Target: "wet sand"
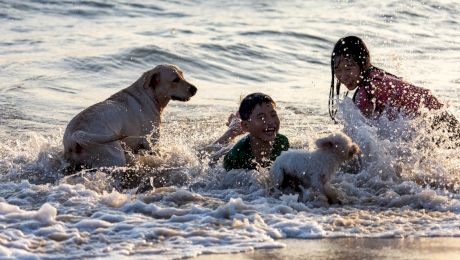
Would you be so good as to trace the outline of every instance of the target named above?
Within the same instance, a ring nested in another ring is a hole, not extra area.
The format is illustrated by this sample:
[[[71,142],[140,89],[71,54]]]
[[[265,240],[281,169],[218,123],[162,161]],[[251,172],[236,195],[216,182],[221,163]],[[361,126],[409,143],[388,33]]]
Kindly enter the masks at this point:
[[[253,259],[313,259],[396,259],[460,259],[460,238],[456,237],[444,237],[440,238],[434,237],[429,238],[406,238],[402,239],[388,238],[350,238],[328,239],[320,239],[306,240],[292,239],[278,240],[287,246],[281,249],[266,249],[256,250],[249,252],[232,254],[216,255],[202,255],[196,258],[202,260],[207,260],[216,259],[220,260]]]

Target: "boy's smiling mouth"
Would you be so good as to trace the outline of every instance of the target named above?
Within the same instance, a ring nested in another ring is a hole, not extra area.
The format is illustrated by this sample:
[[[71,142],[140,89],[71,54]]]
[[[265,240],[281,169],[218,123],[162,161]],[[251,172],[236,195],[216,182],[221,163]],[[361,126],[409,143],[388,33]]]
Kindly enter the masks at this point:
[[[264,133],[268,136],[272,136],[276,135],[276,128],[274,127],[269,127],[264,129]]]

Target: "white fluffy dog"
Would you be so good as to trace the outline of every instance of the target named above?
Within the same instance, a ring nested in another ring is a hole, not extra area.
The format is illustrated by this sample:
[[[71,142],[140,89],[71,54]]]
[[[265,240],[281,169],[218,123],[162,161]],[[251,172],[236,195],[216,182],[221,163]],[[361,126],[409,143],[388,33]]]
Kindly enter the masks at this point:
[[[270,172],[274,186],[283,192],[289,192],[291,191],[300,192],[299,201],[317,200],[324,202],[337,202],[336,194],[329,184],[332,175],[336,173],[340,164],[353,158],[359,151],[359,147],[346,135],[342,133],[336,133],[317,140],[316,143],[317,149],[313,151],[291,149],[281,154],[275,161],[271,168]]]
[[[69,123],[65,131],[63,140],[64,148],[64,157],[75,167],[83,166],[90,167],[124,166],[127,162],[125,155],[127,151],[137,153],[141,150],[151,150],[151,146],[158,140],[162,112],[170,100],[187,101],[197,92],[197,88],[185,80],[183,73],[176,65],[162,64],[148,71],[129,87],[122,90],[105,100],[87,108],[74,117]]]

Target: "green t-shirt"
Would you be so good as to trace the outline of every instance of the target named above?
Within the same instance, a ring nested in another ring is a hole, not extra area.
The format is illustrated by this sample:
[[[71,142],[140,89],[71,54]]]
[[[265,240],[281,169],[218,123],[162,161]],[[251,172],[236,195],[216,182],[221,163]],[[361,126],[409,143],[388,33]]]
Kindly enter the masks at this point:
[[[251,148],[250,141],[250,137],[251,136],[247,135],[237,142],[227,154],[225,155],[223,165],[226,170],[229,171],[233,169],[257,169],[257,164]],[[277,134],[274,141],[272,151],[269,164],[277,158],[280,155],[282,151],[285,151],[289,149],[289,142],[287,137],[281,134]],[[260,165],[263,167],[268,167],[269,165]]]

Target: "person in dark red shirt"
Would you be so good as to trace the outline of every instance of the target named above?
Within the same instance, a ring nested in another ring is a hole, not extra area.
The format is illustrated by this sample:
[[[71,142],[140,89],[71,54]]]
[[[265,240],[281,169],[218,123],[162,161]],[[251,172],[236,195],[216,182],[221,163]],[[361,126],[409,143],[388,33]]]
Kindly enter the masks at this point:
[[[329,103],[329,113],[331,118],[335,120],[336,108],[336,98],[340,93],[340,87],[342,83],[350,91],[355,90],[353,101],[366,118],[378,119],[383,113],[391,120],[398,116],[402,116],[406,118],[414,118],[421,115],[421,109],[424,108],[429,111],[438,110],[445,108],[444,104],[439,101],[428,89],[422,88],[409,83],[398,77],[372,65],[369,51],[363,40],[356,36],[348,36],[338,40],[334,47],[331,57],[331,65],[332,79],[330,88]],[[443,122],[447,124],[448,131],[455,133],[455,138],[459,140],[460,132],[457,119],[452,115],[444,110],[439,115],[435,116],[433,122],[433,127]]]
[[[402,113],[402,115],[411,117],[419,115],[419,111],[422,106],[430,110],[437,110],[442,108],[443,104],[426,89],[415,86],[405,81],[400,78],[372,65],[370,59],[370,54],[364,42],[359,38],[355,36],[348,36],[339,40],[336,44],[332,53],[331,61],[332,79],[330,97],[332,103],[335,96],[339,94],[341,83],[349,90],[356,90],[353,99],[354,102],[363,114],[367,117],[379,117],[384,111],[395,117],[395,113]],[[334,77],[337,78],[337,83],[334,87]],[[330,111],[332,116],[336,112]]]

